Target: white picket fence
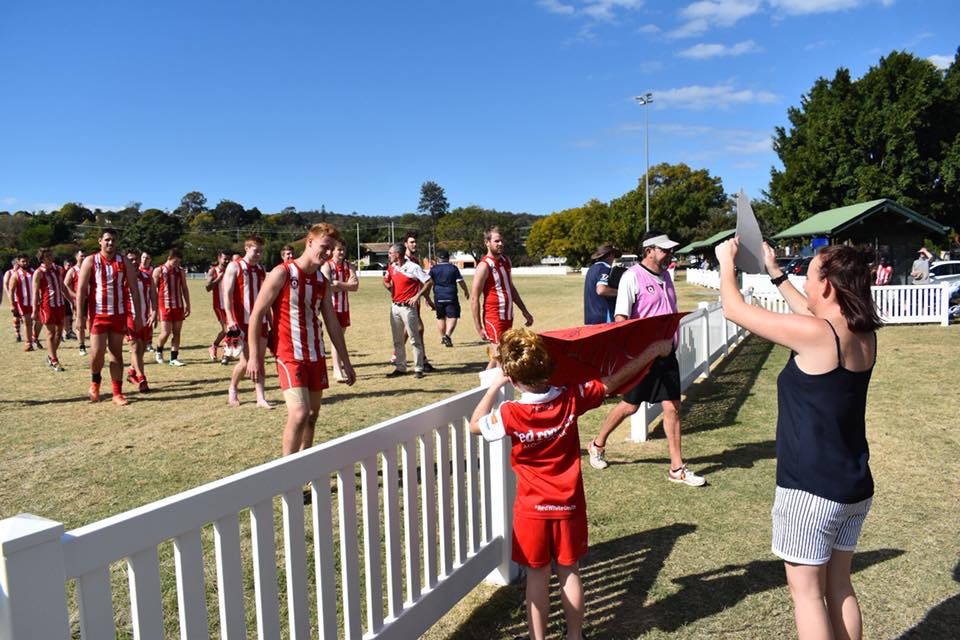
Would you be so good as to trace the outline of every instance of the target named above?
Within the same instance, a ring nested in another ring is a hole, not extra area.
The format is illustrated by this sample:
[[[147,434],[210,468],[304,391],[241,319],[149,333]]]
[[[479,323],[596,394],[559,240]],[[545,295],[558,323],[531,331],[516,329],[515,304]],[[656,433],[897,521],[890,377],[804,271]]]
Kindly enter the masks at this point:
[[[202,533],[212,527],[221,639],[247,638],[240,518],[249,510],[251,571],[254,578],[257,638],[268,640],[281,638],[274,514],[275,498],[281,501],[288,633],[291,639],[310,638],[309,598],[315,597],[320,638],[417,638],[484,578],[505,584],[517,574],[511,561],[512,505],[515,488],[507,441],[488,443],[468,432],[467,421],[485,389],[479,388],[296,454],[69,532],[59,523],[26,514],[0,521],[0,638],[11,640],[71,638],[65,583],[75,580],[81,639],[112,639],[117,637],[109,566],[125,562],[129,579],[130,617],[134,639],[151,640],[165,637],[158,547],[173,541],[180,637],[185,640],[209,638]],[[303,486],[310,483],[315,591],[309,591]],[[360,468],[358,506],[355,471]],[[336,492],[331,492],[331,475],[336,477]],[[339,548],[339,568],[334,551],[335,539]],[[361,567],[365,592],[361,601]],[[336,529],[331,511],[337,508]]]
[[[871,287],[873,297],[882,321],[887,324],[906,324],[937,323],[945,326],[949,326],[949,283],[924,285],[892,285]],[[741,288],[745,291],[751,291],[754,295],[779,297],[779,294],[766,274],[741,274]],[[719,272],[713,270],[687,269],[687,282],[714,289],[719,289]],[[798,275],[790,275],[789,279],[800,291],[807,277]]]
[[[177,624],[182,640],[209,638],[206,595],[206,565],[215,564],[219,635],[225,640],[248,637],[243,574],[253,575],[256,635],[262,640],[279,639],[284,628],[292,640],[308,638],[311,625],[309,599],[315,598],[320,638],[413,638],[422,634],[483,579],[503,584],[515,577],[518,568],[510,561],[515,480],[509,463],[509,441],[487,443],[467,430],[468,418],[485,390],[483,386],[327,443],[66,533],[61,523],[26,514],[0,521],[0,638],[6,640],[71,638],[66,587],[74,581],[82,640],[116,639],[115,602],[128,601],[133,638],[148,640],[164,638],[160,548],[172,542],[177,596]],[[680,322],[678,351],[683,389],[710,372],[711,365],[737,345],[746,332],[724,318],[719,302],[704,303]],[[277,499],[282,507],[283,562],[287,617],[285,626],[280,619],[274,510]],[[303,485],[311,486],[312,549],[316,587],[309,589]],[[659,415],[659,405],[644,405],[632,419],[630,438],[645,441],[649,423]],[[130,593],[113,594],[109,568],[125,563]],[[242,553],[240,518],[249,513],[250,551]],[[201,537],[212,531],[214,550],[205,554]],[[502,400],[513,394],[509,385],[502,393]],[[356,485],[357,465],[360,469],[359,496]]]

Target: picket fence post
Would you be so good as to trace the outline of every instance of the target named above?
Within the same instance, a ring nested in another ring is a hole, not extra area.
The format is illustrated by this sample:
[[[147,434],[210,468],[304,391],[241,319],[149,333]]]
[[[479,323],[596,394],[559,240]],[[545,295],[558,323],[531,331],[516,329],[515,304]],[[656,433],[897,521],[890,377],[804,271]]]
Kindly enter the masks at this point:
[[[0,521],[0,638],[7,640],[25,640],[36,638],[51,640],[70,637],[65,586],[64,556],[61,541],[64,531],[64,524],[25,513]]]
[[[950,285],[946,283],[942,283],[940,286],[941,301],[940,302],[940,322],[941,326],[949,326],[950,322],[949,307],[950,309]]]
[[[702,377],[707,379],[710,375],[711,357],[711,352],[709,339],[710,335],[709,324],[709,309],[710,303],[704,301],[698,303],[698,308],[702,310],[702,335],[704,350],[704,359]]]

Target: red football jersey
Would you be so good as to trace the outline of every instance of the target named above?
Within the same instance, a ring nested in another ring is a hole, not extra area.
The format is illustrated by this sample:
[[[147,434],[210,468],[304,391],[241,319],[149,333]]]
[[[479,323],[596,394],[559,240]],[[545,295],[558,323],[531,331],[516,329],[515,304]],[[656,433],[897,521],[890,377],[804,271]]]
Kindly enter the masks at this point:
[[[407,259],[400,267],[390,264],[384,278],[385,282],[393,282],[392,301],[396,303],[403,303],[415,297],[419,291],[421,284],[429,279],[429,275],[414,261]]]
[[[335,261],[331,260],[329,262],[331,273],[330,282],[346,282],[349,278],[350,271],[346,259],[338,265]],[[349,311],[349,300],[347,290],[332,291],[332,298],[334,310],[339,313],[345,313]]]
[[[184,278],[183,277],[183,269],[178,267],[171,267],[165,264],[158,267],[160,274],[158,280],[158,299],[160,310],[178,309],[183,308],[183,295],[182,290]]]
[[[220,286],[222,283],[222,279],[218,284],[211,289],[212,297],[212,302],[214,310],[224,310]],[[208,273],[211,273],[215,279],[221,277],[225,270],[218,265],[213,265],[210,269]]]
[[[249,324],[249,320],[255,301],[266,276],[266,272],[262,264],[250,265],[245,259],[241,258],[234,263],[239,267],[233,292],[233,315],[238,324]]]
[[[127,292],[126,272],[124,259],[117,254],[111,259],[106,258],[102,253],[98,252],[92,257],[92,275],[90,293],[91,302],[90,306],[92,315],[100,316],[125,315],[128,311],[126,306]]]
[[[511,462],[517,476],[517,493],[513,513],[530,518],[553,519],[567,519],[586,510],[580,463],[580,442],[576,417],[603,404],[606,389],[598,379],[583,384],[567,387],[552,387],[544,394],[522,393],[519,400],[504,402],[494,411],[481,419],[480,426],[485,440],[495,440],[507,434],[512,442]]]
[[[284,263],[283,267],[286,271],[286,282],[272,305],[275,330],[275,356],[282,361],[319,362],[324,356],[319,314],[320,305],[326,292],[327,282],[319,269],[311,275],[306,273],[292,260]]]
[[[24,307],[32,307],[32,282],[33,272],[18,266],[13,269],[11,277],[12,299],[12,304]]]
[[[496,318],[506,321],[513,320],[513,307],[511,271],[512,267],[508,258],[502,255],[496,259],[487,254],[482,260],[488,267],[488,274],[483,286],[484,304],[484,319]]]
[[[64,306],[65,296],[59,269],[55,266],[49,270],[42,264],[34,273],[33,277],[38,279],[38,292],[39,300],[36,301],[40,307],[47,311]]]
[[[139,317],[143,323],[145,323],[152,303],[149,294],[150,289],[152,285],[152,278],[149,272],[138,270],[136,285],[140,300],[140,307],[134,308],[132,297],[128,286],[127,297],[127,308],[132,309],[135,317]]]
[[[78,263],[69,269],[73,272],[73,276],[70,287],[75,294],[76,293],[79,281],[80,271],[80,264]]]

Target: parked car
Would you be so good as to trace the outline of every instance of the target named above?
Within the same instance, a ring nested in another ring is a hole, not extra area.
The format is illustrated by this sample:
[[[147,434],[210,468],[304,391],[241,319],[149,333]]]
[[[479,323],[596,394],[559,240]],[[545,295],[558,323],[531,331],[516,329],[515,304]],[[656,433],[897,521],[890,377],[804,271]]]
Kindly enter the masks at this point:
[[[791,275],[806,275],[809,265],[813,258],[812,256],[808,257],[797,257],[787,264],[783,269],[784,272]]]
[[[949,260],[947,261],[941,261],[933,263],[930,267],[930,284],[938,284],[946,282],[951,282],[960,281],[960,260]]]
[[[387,266],[381,263],[377,262],[373,262],[366,265],[361,266],[360,269],[362,271],[386,271]]]
[[[796,258],[795,256],[785,256],[783,257],[777,257],[776,262],[778,266],[781,270],[785,270],[789,264],[789,263],[793,262]]]

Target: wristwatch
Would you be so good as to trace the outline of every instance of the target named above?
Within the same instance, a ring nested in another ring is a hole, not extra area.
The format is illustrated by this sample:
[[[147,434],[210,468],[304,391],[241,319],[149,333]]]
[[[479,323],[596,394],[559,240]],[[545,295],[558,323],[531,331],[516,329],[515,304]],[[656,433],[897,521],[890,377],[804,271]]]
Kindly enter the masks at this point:
[[[775,278],[771,276],[771,282],[775,287],[779,287],[783,283],[788,280],[788,273],[782,273],[781,275]]]

